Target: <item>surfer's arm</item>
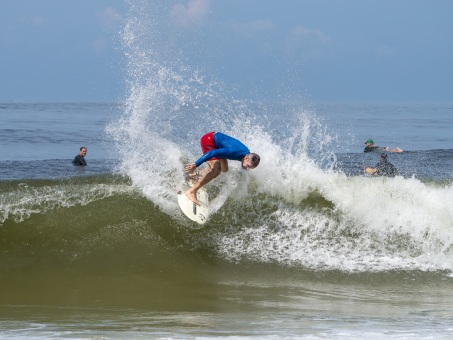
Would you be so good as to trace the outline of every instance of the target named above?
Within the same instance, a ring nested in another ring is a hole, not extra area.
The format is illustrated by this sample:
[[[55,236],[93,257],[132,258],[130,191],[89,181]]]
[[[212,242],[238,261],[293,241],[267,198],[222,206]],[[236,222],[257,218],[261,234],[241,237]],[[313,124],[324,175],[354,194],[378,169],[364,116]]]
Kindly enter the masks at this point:
[[[210,160],[212,158],[218,158],[229,159],[237,161],[239,161],[246,156],[249,152],[249,150],[247,149],[238,150],[229,148],[219,148],[221,149],[216,149],[208,151],[195,162],[195,165],[198,167],[205,162]]]
[[[214,157],[217,158],[229,158],[225,156],[227,154],[226,153],[222,151],[228,151],[228,149],[214,149],[216,150],[211,150],[207,152],[196,161],[195,164],[198,167],[205,162],[210,160],[210,159]]]
[[[377,173],[378,169],[379,168],[366,167],[364,170],[365,173],[369,175],[375,175]]]

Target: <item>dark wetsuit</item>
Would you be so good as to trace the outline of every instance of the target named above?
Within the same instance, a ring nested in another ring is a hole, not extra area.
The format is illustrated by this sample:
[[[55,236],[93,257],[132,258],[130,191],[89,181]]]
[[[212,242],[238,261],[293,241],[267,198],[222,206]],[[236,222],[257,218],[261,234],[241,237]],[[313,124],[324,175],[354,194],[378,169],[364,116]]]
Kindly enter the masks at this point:
[[[384,152],[384,148],[377,146],[371,145],[369,145],[364,148],[364,152]]]
[[[194,163],[198,167],[203,163],[213,158],[216,159],[225,159],[241,161],[244,157],[250,153],[249,149],[242,143],[236,139],[224,134],[219,132],[215,133],[212,132],[202,137],[202,149],[203,147],[203,141],[205,137],[213,134],[215,148],[208,151],[200,158]]]
[[[78,166],[87,166],[87,164],[85,160],[81,155],[77,155],[72,162],[73,165]]]
[[[377,170],[376,175],[381,176],[395,177],[397,175],[398,171],[396,167],[392,164],[388,162],[378,162],[375,167]]]

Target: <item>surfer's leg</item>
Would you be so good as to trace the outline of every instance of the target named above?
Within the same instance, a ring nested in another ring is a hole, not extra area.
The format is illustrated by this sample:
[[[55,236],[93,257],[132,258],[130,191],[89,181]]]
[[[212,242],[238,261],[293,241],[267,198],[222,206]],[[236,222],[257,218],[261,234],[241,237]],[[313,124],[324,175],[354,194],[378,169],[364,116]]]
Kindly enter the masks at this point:
[[[228,164],[227,159],[219,159],[220,166],[221,172],[227,172],[228,170]]]
[[[192,181],[198,181],[198,180],[201,176],[200,177],[200,172],[197,170],[196,170],[192,172],[187,174],[185,178],[185,179],[187,182]]]
[[[211,169],[207,171],[205,175],[196,183],[189,189],[185,192],[186,196],[197,205],[201,205],[197,199],[196,194],[199,189],[211,181],[215,178],[219,176],[221,172],[221,168],[219,160],[215,160],[213,161],[208,161],[208,163]]]

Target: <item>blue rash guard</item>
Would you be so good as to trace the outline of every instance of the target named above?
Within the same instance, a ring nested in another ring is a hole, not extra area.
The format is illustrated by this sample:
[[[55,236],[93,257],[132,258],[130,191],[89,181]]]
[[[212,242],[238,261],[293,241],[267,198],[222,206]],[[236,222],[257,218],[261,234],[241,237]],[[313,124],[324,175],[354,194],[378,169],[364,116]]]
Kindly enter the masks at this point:
[[[222,133],[218,132],[214,134],[214,140],[216,148],[215,150],[211,150],[206,153],[195,162],[195,165],[198,167],[203,163],[214,157],[218,158],[241,161],[246,155],[250,153],[249,149],[242,143],[236,139]]]

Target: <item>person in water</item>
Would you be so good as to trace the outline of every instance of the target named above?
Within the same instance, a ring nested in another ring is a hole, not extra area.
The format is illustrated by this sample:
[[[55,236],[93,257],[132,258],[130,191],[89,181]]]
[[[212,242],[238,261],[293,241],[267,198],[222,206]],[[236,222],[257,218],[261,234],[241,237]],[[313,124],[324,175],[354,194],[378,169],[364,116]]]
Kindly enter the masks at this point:
[[[398,147],[392,150],[390,150],[390,148],[388,146],[384,148],[377,146],[375,146],[373,141],[372,139],[368,139],[365,141],[365,145],[364,152],[403,152],[403,150]]]
[[[218,132],[210,132],[201,137],[200,143],[203,154],[196,162],[185,165],[184,169],[186,173],[193,173],[202,163],[207,162],[209,167],[198,181],[189,189],[185,193],[188,198],[196,204],[200,205],[196,195],[198,190],[217,177],[223,172],[228,172],[228,164],[227,160],[233,160],[240,161],[244,170],[254,169],[259,165],[260,157],[257,153],[250,153],[249,149],[242,143],[238,140],[225,134]]]
[[[78,166],[87,166],[87,164],[84,158],[85,157],[87,152],[87,148],[82,146],[78,155],[76,155],[72,162],[73,165]]]
[[[368,170],[368,174],[379,176],[383,176],[394,177],[398,174],[398,171],[396,167],[388,161],[386,153],[382,153],[380,156],[380,162],[375,165],[375,167]]]

